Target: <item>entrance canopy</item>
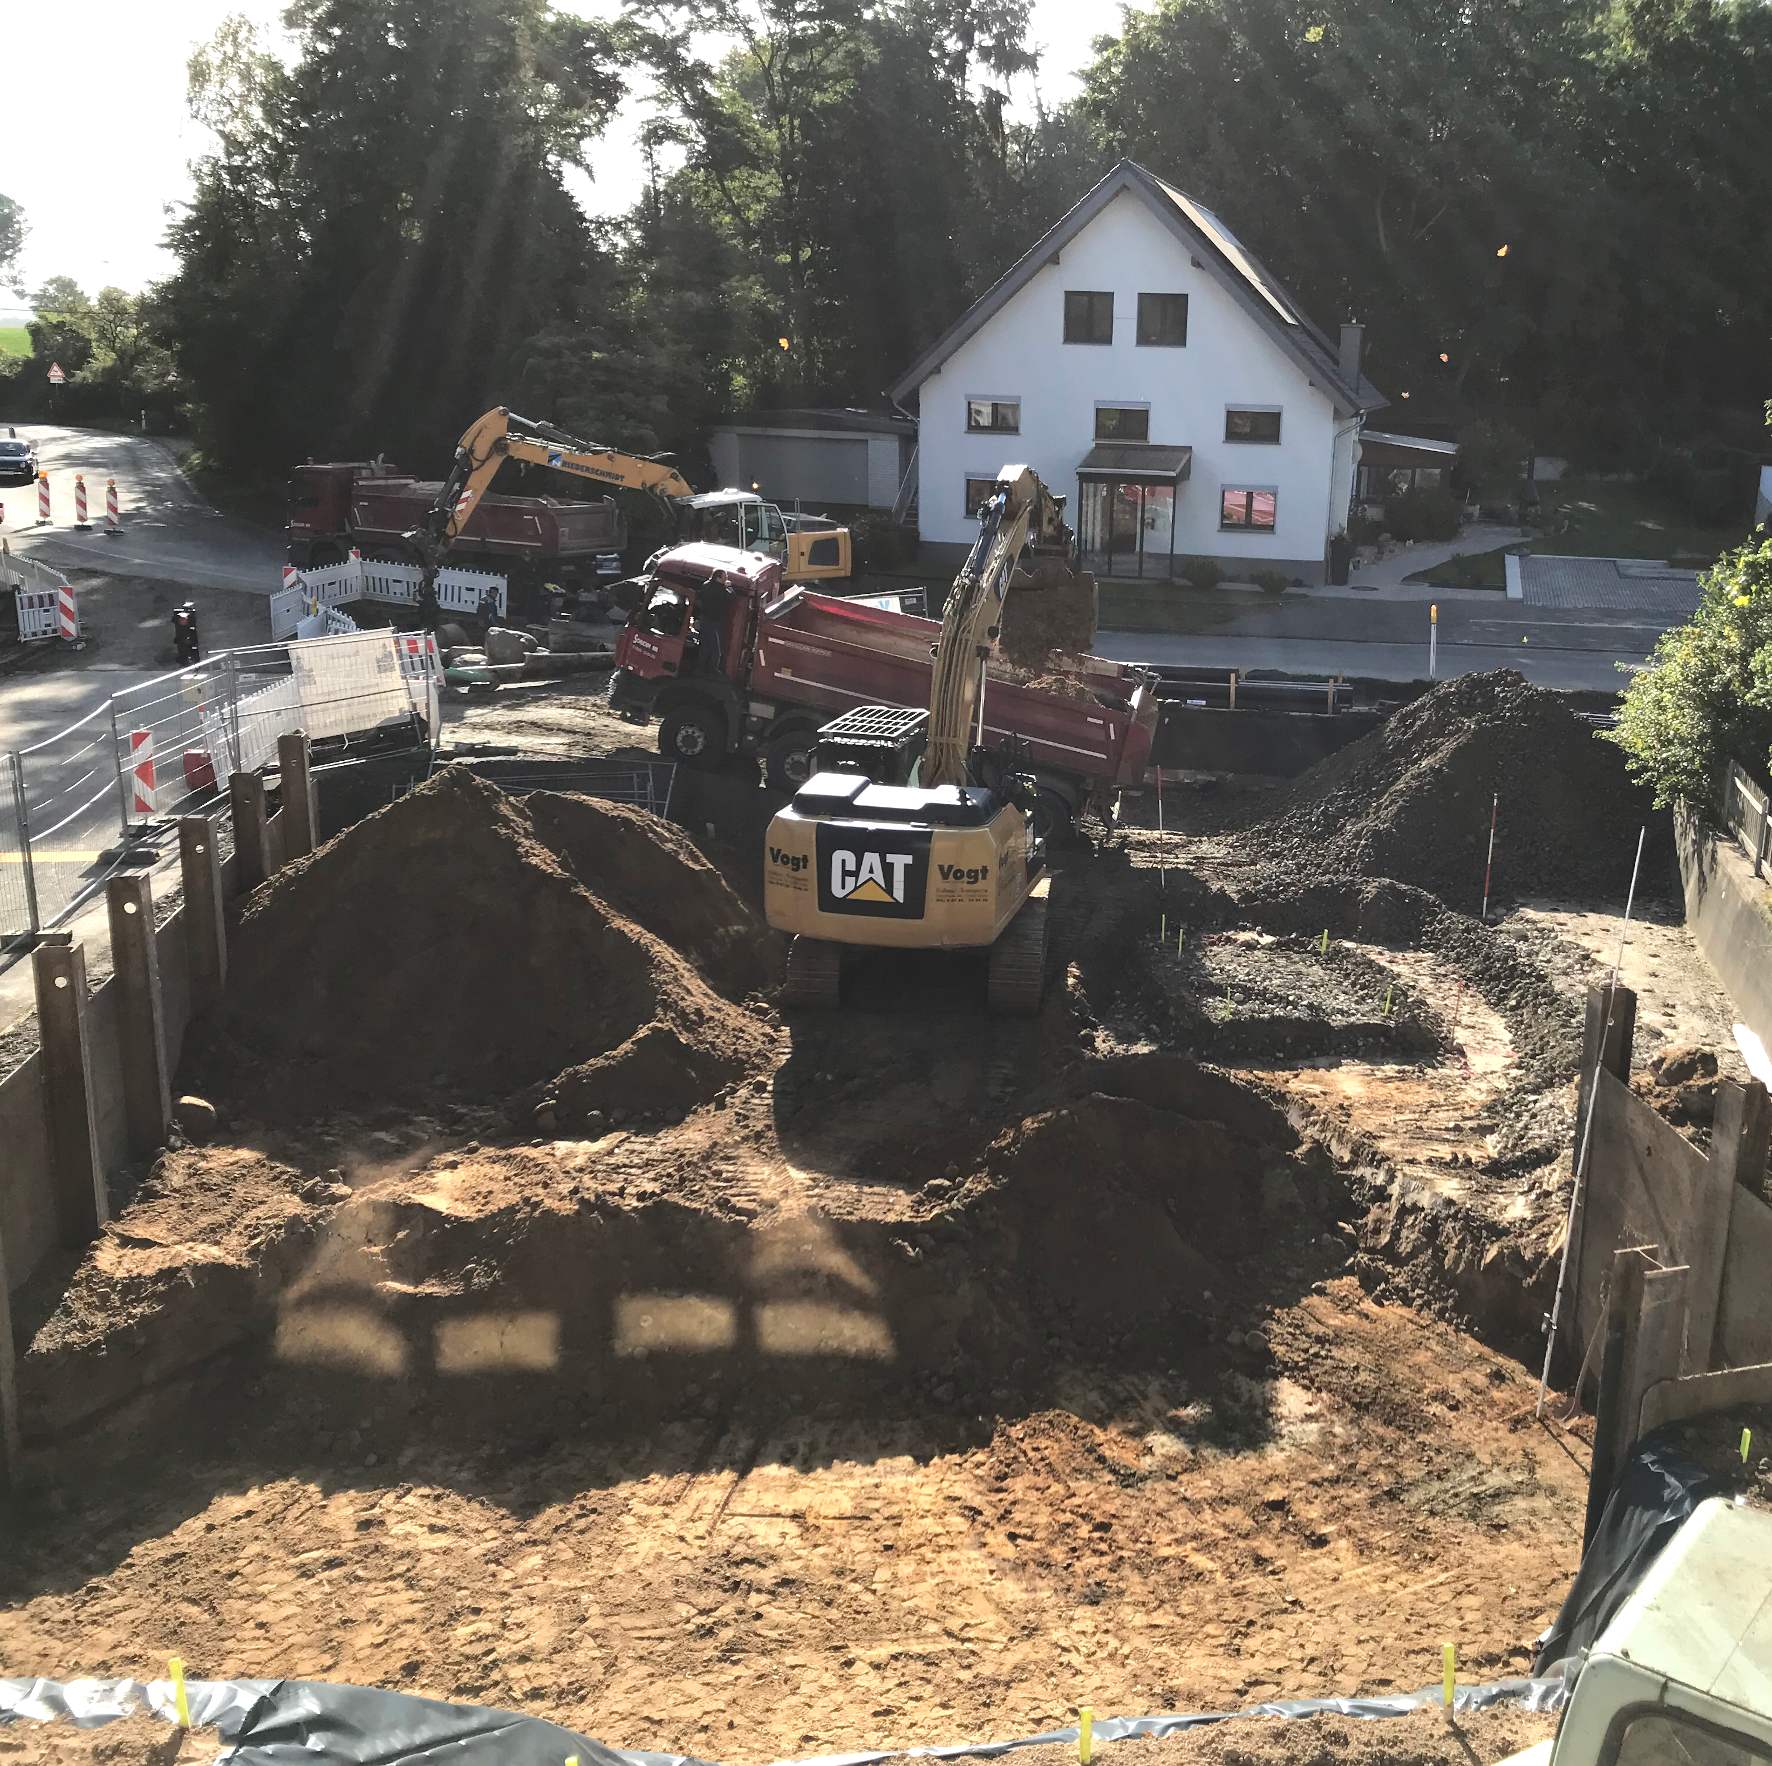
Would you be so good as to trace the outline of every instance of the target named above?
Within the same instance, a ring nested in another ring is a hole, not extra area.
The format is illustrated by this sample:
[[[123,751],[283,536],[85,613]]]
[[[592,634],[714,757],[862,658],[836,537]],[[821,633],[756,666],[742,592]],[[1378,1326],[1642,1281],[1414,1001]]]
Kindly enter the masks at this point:
[[[1192,447],[1160,444],[1116,443],[1097,443],[1078,466],[1078,480],[1135,480],[1176,484],[1188,478],[1191,471]]]
[[[1077,468],[1079,487],[1077,530],[1079,553],[1084,567],[1103,577],[1172,575],[1177,497],[1191,470],[1192,447],[1149,443],[1110,442],[1094,444]]]

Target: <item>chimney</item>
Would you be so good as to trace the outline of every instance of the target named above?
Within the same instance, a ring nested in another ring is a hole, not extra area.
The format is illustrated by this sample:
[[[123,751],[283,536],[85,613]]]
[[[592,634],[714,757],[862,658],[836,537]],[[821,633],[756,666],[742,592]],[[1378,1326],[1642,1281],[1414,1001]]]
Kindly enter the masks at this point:
[[[1341,324],[1338,364],[1341,377],[1351,389],[1359,385],[1364,326],[1356,321],[1348,321]]]

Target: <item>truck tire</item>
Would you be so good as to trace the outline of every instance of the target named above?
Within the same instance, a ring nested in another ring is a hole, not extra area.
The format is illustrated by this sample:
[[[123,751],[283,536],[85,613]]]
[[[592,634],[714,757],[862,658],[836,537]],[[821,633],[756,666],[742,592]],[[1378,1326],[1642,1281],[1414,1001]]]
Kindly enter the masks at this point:
[[[1037,1016],[1043,995],[1047,940],[1047,899],[1044,890],[1030,897],[991,949],[988,961],[987,1006],[992,1016]]]
[[[772,789],[789,794],[796,792],[811,777],[813,756],[817,740],[816,731],[808,728],[792,728],[778,733],[769,741],[765,753],[765,770],[768,783]]]
[[[1074,832],[1075,814],[1070,801],[1059,791],[1048,785],[1041,785],[1038,790],[1033,810],[1034,832],[1050,846],[1055,847],[1065,844]]]
[[[659,725],[658,748],[664,757],[676,763],[705,768],[716,766],[724,753],[725,743],[724,721],[715,709],[706,705],[690,703],[677,706],[663,716]]]
[[[797,934],[790,943],[781,998],[785,1006],[824,1009],[834,1008],[839,1004],[842,947],[834,942]]]
[[[309,549],[307,562],[310,567],[318,569],[345,563],[346,554],[344,548],[337,544],[325,541],[314,543]]]

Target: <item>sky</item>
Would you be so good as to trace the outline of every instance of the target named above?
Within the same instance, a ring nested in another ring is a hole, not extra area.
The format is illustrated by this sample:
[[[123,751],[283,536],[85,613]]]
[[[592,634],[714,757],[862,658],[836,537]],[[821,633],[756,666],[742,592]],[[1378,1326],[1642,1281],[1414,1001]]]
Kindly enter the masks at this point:
[[[189,166],[206,148],[206,134],[188,116],[185,99],[187,59],[230,13],[274,28],[285,0],[83,0],[72,54],[50,41],[29,69],[16,69],[7,86],[8,137],[17,149],[0,172],[0,190],[23,205],[29,230],[20,270],[28,289],[59,273],[71,276],[90,292],[109,283],[134,291],[171,272],[174,260],[161,244],[170,214],[189,190]],[[1052,106],[1074,94],[1074,72],[1087,61],[1092,37],[1117,23],[1118,9],[1084,0],[1033,0],[1033,38],[1045,54],[1039,94]],[[592,212],[617,212],[629,206],[641,171],[634,135],[646,106],[630,100],[592,154],[594,180],[577,192]],[[605,16],[618,10],[619,0],[563,0],[563,9]],[[1016,95],[1017,108],[1031,109],[1034,89],[1028,82]],[[0,319],[12,323],[23,313],[0,298]]]

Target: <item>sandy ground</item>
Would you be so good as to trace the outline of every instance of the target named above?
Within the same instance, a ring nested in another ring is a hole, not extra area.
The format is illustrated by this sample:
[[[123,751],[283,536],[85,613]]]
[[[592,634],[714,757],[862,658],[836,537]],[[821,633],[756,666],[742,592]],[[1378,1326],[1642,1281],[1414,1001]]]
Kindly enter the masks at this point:
[[[223,1146],[174,1156],[114,1230],[32,1352],[67,1388],[164,1380],[110,1431],[76,1436],[0,1551],[0,1663],[43,1674],[152,1673],[176,1649],[196,1673],[334,1678],[522,1709],[618,1744],[678,1749],[725,1761],[1018,1735],[1097,1714],[1231,1708],[1269,1698],[1410,1689],[1437,1679],[1442,1640],[1456,1641],[1467,1680],[1522,1671],[1574,1573],[1585,1492],[1584,1442],[1532,1423],[1533,1373],[1435,1314],[1476,1316],[1496,1341],[1533,1328],[1571,1132],[1570,1037],[1617,922],[1587,908],[1521,907],[1500,926],[1385,930],[1394,899],[1281,893],[1235,833],[1170,829],[1066,854],[1053,887],[1061,950],[1051,1006],[1036,1026],[985,1028],[959,965],[890,985],[864,967],[843,1020],[780,1027],[765,1065],[697,1106],[577,1130],[402,1107],[281,1143],[235,1099]],[[1462,1737],[1437,1718],[1382,1726],[1243,1727],[1146,1747],[1230,1759],[1491,1760],[1542,1732],[1484,1719]],[[504,694],[458,706],[456,735],[558,753],[651,751],[649,736],[602,711],[600,681],[578,694]],[[1632,945],[1645,1049],[1727,1040],[1727,1013],[1680,927],[1655,920]],[[947,1326],[988,1378],[933,1360],[873,1385],[861,1366],[940,1341]],[[621,1292],[591,1329],[579,1300],[610,1282],[608,1258],[650,1258],[646,1292]],[[834,1345],[816,1310],[835,1295],[874,1326],[841,1344],[823,1384],[807,1370]],[[998,1204],[1041,1172],[1057,1180],[1018,1216]],[[975,1289],[1002,1306],[946,1319],[950,1296]],[[750,1333],[743,1355],[704,1333],[730,1315]],[[151,1359],[183,1331],[187,1364]],[[1115,1209],[1155,1209],[1115,1237]],[[268,1349],[216,1353],[251,1330]],[[1260,1129],[1213,1138],[1238,1113]]]
[[[1067,1404],[1013,1419],[923,1418],[829,1426],[814,1417],[766,1432],[685,1420],[641,1445],[570,1439],[536,1454],[516,1444],[454,1459],[443,1446],[410,1448],[390,1467],[361,1433],[307,1448],[305,1466],[264,1463],[237,1417],[238,1457],[198,1450],[172,1481],[118,1477],[80,1495],[77,1534],[27,1525],[4,1548],[5,1581],[38,1592],[0,1615],[0,1661],[51,1675],[153,1672],[175,1650],[195,1674],[333,1678],[521,1708],[618,1744],[667,1747],[737,1762],[849,1747],[1010,1736],[1061,1723],[1079,1702],[1101,1713],[1223,1708],[1270,1697],[1413,1688],[1435,1679],[1442,1638],[1459,1640],[1468,1679],[1521,1671],[1576,1566],[1584,1475],[1579,1447],[1526,1423],[1532,1391],[1520,1368],[1404,1308],[1375,1305],[1345,1278],[1272,1318],[1272,1370],[1204,1393],[1165,1377],[1117,1381],[1077,1370]]]

